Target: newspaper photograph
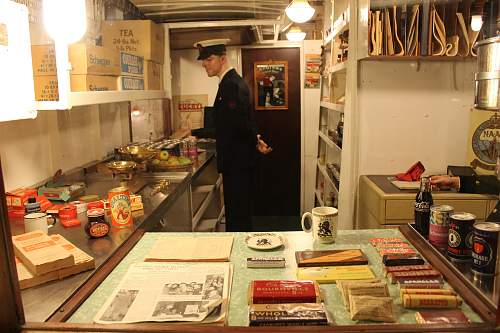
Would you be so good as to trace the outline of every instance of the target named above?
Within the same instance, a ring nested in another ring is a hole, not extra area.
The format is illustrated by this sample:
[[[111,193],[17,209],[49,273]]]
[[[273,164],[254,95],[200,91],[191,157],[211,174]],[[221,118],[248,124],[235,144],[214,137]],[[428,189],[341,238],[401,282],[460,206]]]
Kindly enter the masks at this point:
[[[218,322],[225,319],[230,289],[231,267],[229,263],[203,264],[192,265],[158,262],[145,262],[132,265],[127,272],[118,286],[107,300],[94,319],[96,323],[104,324],[119,323],[128,323],[154,321],[160,322],[171,321],[200,322],[209,323]]]

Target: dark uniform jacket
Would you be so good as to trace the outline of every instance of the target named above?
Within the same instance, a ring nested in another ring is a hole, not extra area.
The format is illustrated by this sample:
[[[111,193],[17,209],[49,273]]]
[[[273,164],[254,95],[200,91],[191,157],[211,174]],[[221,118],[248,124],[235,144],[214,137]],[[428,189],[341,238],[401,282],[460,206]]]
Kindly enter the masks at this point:
[[[215,114],[215,133],[217,153],[217,164],[219,172],[228,171],[234,171],[252,168],[255,166],[256,158],[257,131],[256,126],[251,110],[249,89],[247,85],[235,69],[231,69],[224,76],[219,85],[218,91],[214,102]]]

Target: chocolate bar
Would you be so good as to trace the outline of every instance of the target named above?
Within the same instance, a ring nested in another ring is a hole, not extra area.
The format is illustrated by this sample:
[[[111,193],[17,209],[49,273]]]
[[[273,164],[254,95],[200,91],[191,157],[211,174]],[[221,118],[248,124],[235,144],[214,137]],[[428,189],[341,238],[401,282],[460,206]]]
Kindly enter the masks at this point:
[[[295,255],[298,267],[306,267],[329,266],[338,266],[361,265],[368,265],[368,260],[361,249],[343,249],[342,250],[304,251],[296,251]]]
[[[289,326],[328,325],[328,321],[326,311],[322,303],[294,303],[292,304],[253,304],[249,306],[249,326]]]
[[[388,238],[371,238],[370,241],[371,244],[376,247],[378,245],[376,244],[385,243],[399,243],[404,242],[402,238],[396,237],[390,237],[392,238],[386,237]]]
[[[398,281],[418,278],[431,279],[437,279],[441,281],[442,277],[441,273],[435,270],[419,270],[417,271],[405,271],[388,273],[387,276],[391,282],[393,284],[398,282]]]
[[[289,280],[255,280],[250,283],[248,297],[249,295],[249,304],[265,304],[288,303],[319,303],[321,300],[319,286],[317,282],[308,280],[299,281]]]
[[[385,266],[396,266],[417,265],[423,265],[425,262],[422,257],[418,254],[395,254],[391,255],[387,254],[385,256],[384,254],[382,260]]]
[[[407,280],[402,280],[398,281],[398,284],[399,288],[416,289],[442,289],[443,285],[443,284],[442,280],[436,279],[409,279]]]
[[[281,257],[250,257],[252,258],[247,258],[247,267],[250,268],[284,268],[285,266],[285,258]]]
[[[416,251],[414,249],[410,248],[383,248],[378,250],[379,254],[383,256],[384,255],[397,255],[401,254],[406,255],[411,255],[416,254]]]
[[[425,264],[423,265],[417,265],[397,266],[388,266],[384,268],[384,271],[386,277],[388,273],[398,272],[409,271],[430,270],[434,268],[429,264]]]

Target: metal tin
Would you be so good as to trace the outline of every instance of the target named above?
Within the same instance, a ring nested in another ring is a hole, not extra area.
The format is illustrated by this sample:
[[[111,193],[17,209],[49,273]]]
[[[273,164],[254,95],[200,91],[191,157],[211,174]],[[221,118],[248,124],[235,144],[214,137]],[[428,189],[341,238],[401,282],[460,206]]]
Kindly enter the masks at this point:
[[[472,238],[473,234],[473,227],[476,217],[472,214],[464,212],[450,214],[450,226],[448,236],[448,243],[447,254],[452,260],[467,261],[471,259]]]
[[[489,222],[479,222],[474,224],[474,231],[472,253],[472,266],[471,268],[475,274],[484,275],[495,275],[499,265],[497,264],[498,258],[498,252],[500,228],[500,224]]]
[[[88,222],[85,227],[86,233],[92,238],[98,238],[106,236],[109,233],[110,227],[109,223],[105,219],[104,209],[100,208],[95,208],[87,211]]]
[[[75,205],[69,204],[68,204],[59,209],[59,217],[61,220],[65,220],[76,219],[77,217],[77,209]]]
[[[124,227],[128,226],[132,224],[131,208],[130,199],[130,192],[128,188],[124,187],[116,187],[118,188],[111,189],[108,194],[108,198],[110,205],[111,214],[112,226],[117,227]]]
[[[449,218],[452,213],[453,215],[454,207],[447,205],[435,205],[430,208],[429,242],[441,251],[447,250],[448,242]]]

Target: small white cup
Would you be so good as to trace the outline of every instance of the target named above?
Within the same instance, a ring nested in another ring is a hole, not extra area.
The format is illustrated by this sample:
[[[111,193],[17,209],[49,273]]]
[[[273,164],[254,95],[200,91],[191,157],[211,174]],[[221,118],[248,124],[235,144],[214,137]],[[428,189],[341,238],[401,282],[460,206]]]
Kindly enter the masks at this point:
[[[301,220],[302,228],[306,233],[312,232],[313,239],[318,241],[321,243],[331,243],[335,241],[337,235],[338,219],[337,217],[338,213],[338,209],[331,207],[314,207],[311,213],[309,212],[304,213]],[[307,217],[311,220],[311,227],[307,229],[304,223]]]
[[[48,233],[48,229],[53,226],[53,224],[49,225],[47,223],[47,214],[45,213],[38,212],[36,213],[31,213],[24,216],[24,221],[25,233],[29,232],[39,230],[45,233]]]

